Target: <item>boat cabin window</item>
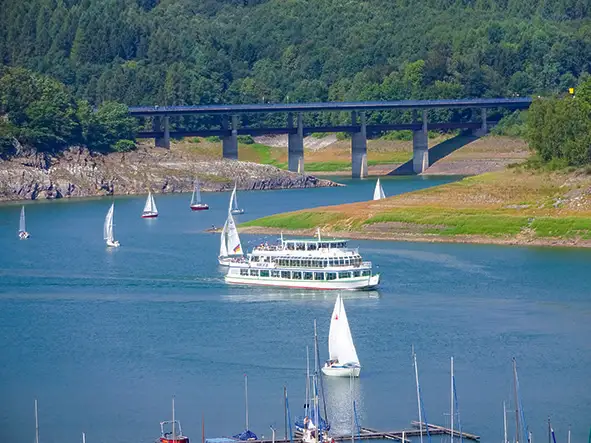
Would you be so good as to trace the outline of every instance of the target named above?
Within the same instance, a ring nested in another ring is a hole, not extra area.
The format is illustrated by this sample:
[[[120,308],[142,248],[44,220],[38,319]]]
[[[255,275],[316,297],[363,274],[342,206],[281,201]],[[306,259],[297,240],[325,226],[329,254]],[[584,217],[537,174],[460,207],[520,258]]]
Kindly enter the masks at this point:
[[[305,250],[306,248],[306,243],[301,242],[297,242],[299,243],[296,243],[296,250]]]
[[[247,276],[248,274],[248,269],[240,269],[240,275],[243,276]]]
[[[272,272],[271,270],[271,276],[276,278],[280,277],[280,271],[273,270]]]
[[[255,269],[251,269],[250,272],[250,276],[258,276],[259,271]]]
[[[353,271],[353,277],[360,277],[361,273],[361,271],[356,270],[358,271]]]
[[[350,272],[346,271],[342,271],[340,272],[339,273],[339,279],[351,278],[350,277]]]
[[[301,280],[302,278],[302,273],[298,271],[294,271],[293,273],[292,271],[292,279],[296,279]]]
[[[369,276],[371,275],[371,271],[369,270],[363,270],[362,272],[362,276]]]
[[[294,250],[294,244],[292,243],[286,243],[286,249],[290,250]]]
[[[341,266],[342,266],[346,263],[344,263],[344,258],[340,257],[342,258],[339,258],[339,260],[338,264]]]
[[[317,249],[317,244],[315,243],[308,243],[307,246],[307,250],[308,250],[312,251]]]
[[[251,257],[251,261],[253,262],[257,262],[259,261],[259,257],[254,255],[252,256]]]
[[[336,273],[334,272],[329,272],[327,273],[326,274],[326,280],[335,280],[336,278]]]
[[[281,271],[281,278],[288,279],[292,278],[290,276],[290,271]]]
[[[324,280],[324,273],[322,272],[315,272],[314,275],[314,279],[317,280]]]
[[[311,272],[304,272],[304,280],[312,280],[313,276],[313,273]]]
[[[267,270],[260,270],[260,277],[269,277],[269,271]]]

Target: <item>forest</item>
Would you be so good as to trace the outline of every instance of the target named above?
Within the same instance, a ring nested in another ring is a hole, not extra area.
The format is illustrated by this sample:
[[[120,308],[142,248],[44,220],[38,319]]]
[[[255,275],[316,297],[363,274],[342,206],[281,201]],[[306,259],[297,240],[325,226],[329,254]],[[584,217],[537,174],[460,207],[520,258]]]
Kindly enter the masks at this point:
[[[585,0],[167,0],[0,0],[0,64],[9,67],[21,67],[61,81],[75,100],[94,106],[113,101],[131,105],[284,102],[515,96],[551,96],[564,93],[588,79],[591,62],[591,5]],[[307,117],[336,120],[345,116],[324,115]],[[184,124],[200,125],[211,122],[189,121]],[[468,118],[455,113],[444,118]]]

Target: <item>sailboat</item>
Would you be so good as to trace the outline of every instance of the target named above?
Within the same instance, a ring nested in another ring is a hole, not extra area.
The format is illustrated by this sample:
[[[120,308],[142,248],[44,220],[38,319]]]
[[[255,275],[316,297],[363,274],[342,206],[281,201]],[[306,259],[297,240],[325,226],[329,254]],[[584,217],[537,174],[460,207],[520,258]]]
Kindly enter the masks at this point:
[[[158,217],[158,211],[153,197],[150,191],[149,193],[142,214],[141,218],[154,218]]]
[[[228,266],[238,258],[244,257],[239,236],[236,225],[231,213],[228,213],[228,217],[222,229],[220,241],[220,252],[218,258],[219,265]]]
[[[172,420],[160,422],[161,436],[157,442],[158,443],[189,443],[189,437],[183,436],[180,421],[175,420],[175,415],[174,396],[172,402]],[[171,428],[169,430],[165,429],[167,427]]]
[[[20,216],[19,227],[19,231],[18,233],[19,239],[26,239],[30,237],[30,234],[26,231],[25,218],[25,210],[24,206],[22,206]]]
[[[104,238],[106,241],[107,246],[112,247],[119,247],[120,245],[119,241],[115,240],[114,239],[113,222],[114,210],[114,204],[113,202],[106,216],[104,224]]]
[[[231,195],[230,204],[230,213],[235,215],[238,214],[242,214],[245,212],[244,209],[239,208],[238,206],[236,192],[237,188],[235,183],[235,185]]]
[[[232,438],[241,441],[246,441],[259,440],[255,433],[249,430],[248,397],[248,378],[246,374],[244,375],[245,385],[245,407],[246,427],[244,431],[240,433],[233,436]]]
[[[336,300],[331,319],[329,335],[329,359],[321,371],[328,376],[335,376],[358,377],[360,373],[361,368],[351,334],[347,317],[342,299],[339,294]]]
[[[380,183],[380,179],[378,177],[374,191],[373,200],[378,200],[386,198],[382,187]]]
[[[209,208],[208,204],[202,203],[201,198],[200,185],[199,181],[197,181],[194,188],[191,200],[190,205],[191,210],[195,211],[204,210],[208,210]]]

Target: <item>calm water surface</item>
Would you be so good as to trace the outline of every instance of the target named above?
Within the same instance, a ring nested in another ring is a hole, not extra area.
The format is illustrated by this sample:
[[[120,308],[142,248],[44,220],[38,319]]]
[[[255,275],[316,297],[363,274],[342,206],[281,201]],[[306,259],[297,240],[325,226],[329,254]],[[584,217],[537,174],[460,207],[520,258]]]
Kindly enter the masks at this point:
[[[158,422],[170,416],[170,396],[174,394],[183,430],[197,442],[201,436],[201,416],[205,418],[206,435],[212,437],[241,432],[244,427],[243,376],[249,375],[250,428],[269,437],[271,424],[283,435],[283,386],[287,386],[292,416],[300,413],[304,395],[306,346],[312,346],[312,321],[318,319],[321,358],[326,358],[329,320],[336,293],[226,287],[216,260],[219,236],[203,232],[206,228],[223,224],[229,194],[204,194],[211,211],[191,214],[188,195],[156,196],[161,216],[154,220],[139,219],[145,197],[116,198],[115,232],[123,247],[107,251],[102,240],[102,224],[111,199],[27,204],[27,220],[32,239],[20,242],[16,235],[20,205],[0,205],[0,436],[4,442],[32,442],[34,438],[33,398],[39,398],[41,442],[78,442],[85,431],[89,442],[151,442],[159,435]],[[464,429],[481,435],[484,442],[500,442],[502,437],[502,401],[512,399],[511,357],[517,357],[525,416],[536,440],[545,439],[546,416],[551,415],[558,438],[564,442],[569,423],[573,431],[573,443],[587,441],[591,419],[591,251],[586,250],[362,241],[352,242],[384,275],[379,291],[344,294],[353,336],[363,368],[355,387],[360,425],[382,429],[405,428],[417,415],[411,345],[417,350],[423,398],[428,421],[446,424],[448,417],[449,356],[454,356],[461,418]],[[247,211],[240,221],[287,210],[366,199],[372,195],[374,180],[351,182],[345,188],[238,193],[239,202]],[[337,431],[350,432],[349,380],[326,379],[329,415]],[[383,181],[386,195],[450,181],[445,178],[394,178]],[[272,238],[245,234],[243,241],[247,247]]]

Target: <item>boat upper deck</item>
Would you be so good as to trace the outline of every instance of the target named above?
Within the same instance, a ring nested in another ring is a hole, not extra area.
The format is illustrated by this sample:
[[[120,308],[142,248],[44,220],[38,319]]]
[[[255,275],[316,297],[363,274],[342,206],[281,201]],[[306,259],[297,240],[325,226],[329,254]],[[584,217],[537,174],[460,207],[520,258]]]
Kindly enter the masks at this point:
[[[348,240],[338,239],[325,240],[315,239],[308,239],[286,240],[282,239],[280,244],[261,244],[253,248],[252,253],[258,255],[267,255],[266,253],[272,253],[268,255],[276,255],[275,253],[294,255],[304,254],[305,255],[333,252],[338,252],[348,254],[354,253],[358,255],[358,250],[347,247]]]

